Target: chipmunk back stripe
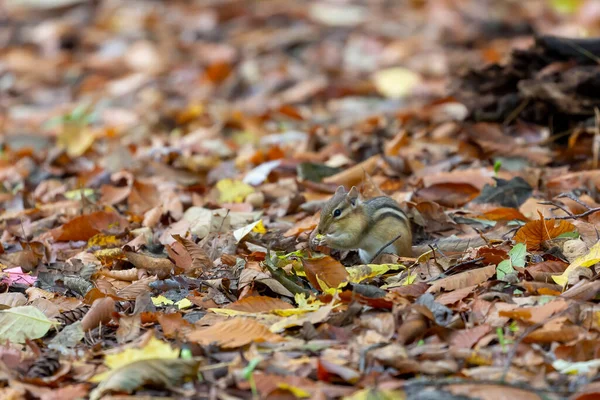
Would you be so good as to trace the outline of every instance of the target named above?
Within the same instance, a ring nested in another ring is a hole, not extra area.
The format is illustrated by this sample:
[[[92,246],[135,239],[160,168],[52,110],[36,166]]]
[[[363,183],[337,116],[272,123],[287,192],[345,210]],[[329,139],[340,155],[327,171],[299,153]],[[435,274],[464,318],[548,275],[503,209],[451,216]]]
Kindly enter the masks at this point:
[[[373,214],[373,220],[376,221],[382,220],[386,218],[390,217],[404,221],[408,222],[407,217],[403,211],[394,207],[391,207],[386,205],[386,206],[379,209]]]

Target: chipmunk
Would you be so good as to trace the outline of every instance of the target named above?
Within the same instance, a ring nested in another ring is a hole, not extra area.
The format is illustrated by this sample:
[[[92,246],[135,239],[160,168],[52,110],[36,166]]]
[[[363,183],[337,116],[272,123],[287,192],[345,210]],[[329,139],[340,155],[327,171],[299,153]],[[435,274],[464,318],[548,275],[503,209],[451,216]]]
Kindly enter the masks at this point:
[[[358,250],[361,261],[365,263],[372,262],[378,253],[391,253],[408,257],[412,257],[412,236],[410,223],[408,218],[397,202],[387,196],[381,196],[366,200],[360,199],[358,190],[354,187],[347,193],[343,186],[339,186],[334,195],[324,206],[322,210],[314,241],[315,245],[325,245],[334,249],[347,250]],[[382,250],[385,245],[393,240],[393,242]]]

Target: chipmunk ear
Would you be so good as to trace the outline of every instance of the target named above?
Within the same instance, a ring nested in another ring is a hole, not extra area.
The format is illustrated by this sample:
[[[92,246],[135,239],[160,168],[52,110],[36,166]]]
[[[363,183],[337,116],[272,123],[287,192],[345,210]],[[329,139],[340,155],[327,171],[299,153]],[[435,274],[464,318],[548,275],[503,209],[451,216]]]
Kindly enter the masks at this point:
[[[348,193],[347,196],[348,201],[350,202],[352,206],[356,206],[359,202],[359,194],[358,189],[354,186],[353,186]]]
[[[344,186],[340,185],[336,190],[335,194],[337,195],[340,194],[345,194],[346,192]]]

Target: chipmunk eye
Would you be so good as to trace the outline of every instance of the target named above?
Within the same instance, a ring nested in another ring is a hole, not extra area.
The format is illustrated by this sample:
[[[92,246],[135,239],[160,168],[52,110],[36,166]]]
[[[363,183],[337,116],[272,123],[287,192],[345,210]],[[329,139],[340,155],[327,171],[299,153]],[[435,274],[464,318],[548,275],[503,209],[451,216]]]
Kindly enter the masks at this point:
[[[334,218],[335,217],[339,217],[341,215],[341,211],[340,209],[336,209],[333,213]]]

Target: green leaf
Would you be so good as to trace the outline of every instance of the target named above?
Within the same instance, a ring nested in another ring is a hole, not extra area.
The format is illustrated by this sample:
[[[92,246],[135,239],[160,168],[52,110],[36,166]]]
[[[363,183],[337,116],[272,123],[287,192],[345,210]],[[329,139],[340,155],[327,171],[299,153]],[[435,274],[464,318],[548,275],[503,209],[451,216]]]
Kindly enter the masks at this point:
[[[525,257],[527,253],[525,244],[521,243],[519,243],[513,247],[509,253],[509,255],[512,265],[518,267],[524,267],[525,265]]]
[[[50,320],[38,309],[32,306],[20,306],[0,311],[0,341],[4,341],[8,340],[17,343],[23,343],[28,339],[37,339],[43,337],[53,325],[58,325],[58,323]]]
[[[502,162],[499,160],[497,160],[494,164],[494,174],[497,175],[502,165]]]
[[[511,261],[509,260],[503,260],[496,268],[497,278],[498,280],[502,280],[506,277],[505,276],[516,272],[512,266]]]
[[[551,0],[550,2],[553,9],[560,13],[570,14],[575,13],[579,9],[583,2],[582,0]]]
[[[576,239],[580,237],[579,233],[575,231],[573,232],[566,232],[556,237],[557,238],[571,238]]]

